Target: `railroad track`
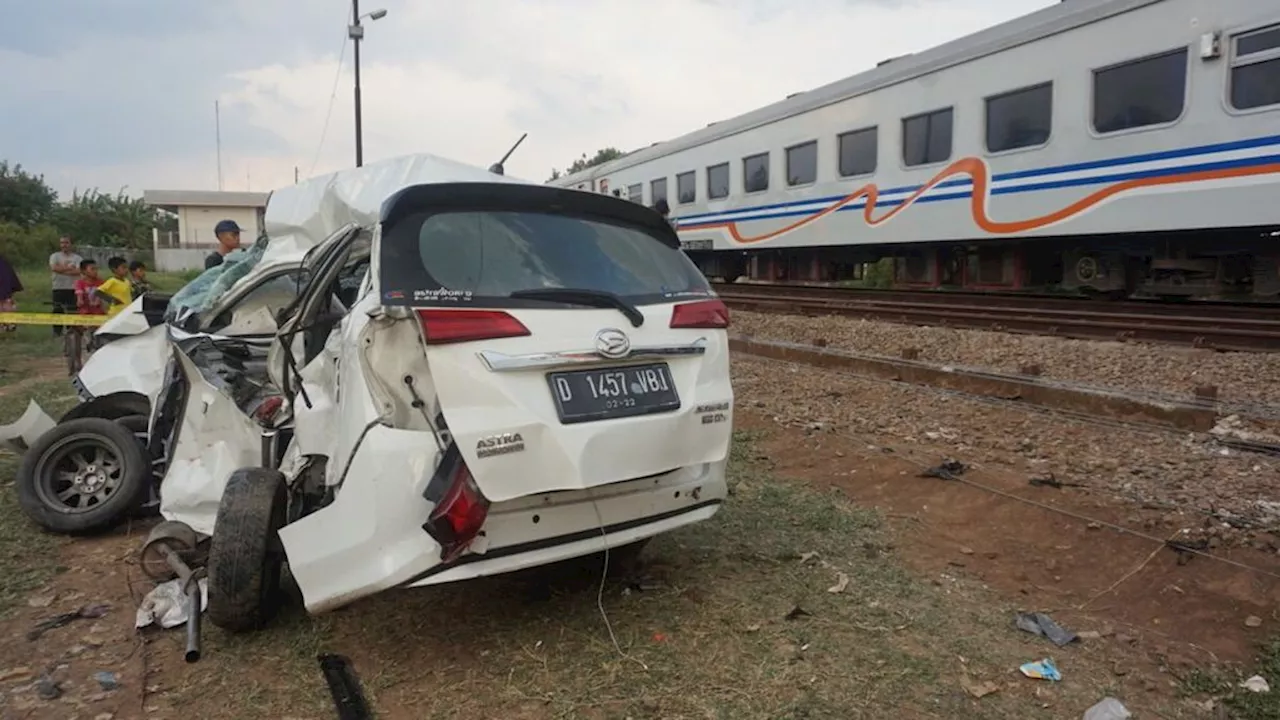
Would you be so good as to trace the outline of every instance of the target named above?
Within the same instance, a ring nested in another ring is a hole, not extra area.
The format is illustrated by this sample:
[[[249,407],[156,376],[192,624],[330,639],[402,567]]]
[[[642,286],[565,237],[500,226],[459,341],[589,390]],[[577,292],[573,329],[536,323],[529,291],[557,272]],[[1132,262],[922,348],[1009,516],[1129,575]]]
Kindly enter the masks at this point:
[[[1072,298],[952,292],[871,290],[799,285],[730,284],[718,283],[714,288],[731,308],[808,315],[841,315],[908,324],[954,327],[1079,338],[1174,344],[1234,351],[1280,351],[1280,306],[1244,305],[1221,303],[1173,303],[1134,301],[1109,301]]]

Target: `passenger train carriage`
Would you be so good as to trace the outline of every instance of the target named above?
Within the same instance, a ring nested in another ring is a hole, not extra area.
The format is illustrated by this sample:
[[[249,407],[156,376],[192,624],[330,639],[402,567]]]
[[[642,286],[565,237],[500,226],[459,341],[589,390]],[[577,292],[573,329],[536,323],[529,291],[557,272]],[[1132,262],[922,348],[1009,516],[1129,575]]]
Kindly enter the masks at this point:
[[[1280,2],[1253,0],[1065,0],[1053,6],[918,54],[889,59],[873,69],[554,181],[559,186],[617,195],[650,205],[666,197],[686,251],[709,276],[789,281],[857,280],[865,263],[893,256],[897,285],[1005,290],[1059,289],[1098,294],[1273,299],[1280,295]]]

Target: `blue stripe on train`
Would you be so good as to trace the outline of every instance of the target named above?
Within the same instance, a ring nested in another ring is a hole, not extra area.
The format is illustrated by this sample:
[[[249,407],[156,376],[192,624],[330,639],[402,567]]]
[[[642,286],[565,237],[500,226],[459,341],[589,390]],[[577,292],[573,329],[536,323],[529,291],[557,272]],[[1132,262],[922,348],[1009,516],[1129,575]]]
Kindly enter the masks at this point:
[[[1280,135],[1164,151],[1020,171],[993,174],[992,182],[1045,176],[1180,158],[1189,158],[1209,154],[1280,145]],[[830,196],[682,216],[676,219],[682,224],[703,218],[719,217],[730,214],[751,213],[816,204],[828,204],[843,199],[843,195]],[[1063,184],[1043,183],[1013,188],[994,189],[992,194],[1006,194],[1027,191],[1028,188],[1037,190],[1084,185],[1115,180],[1119,175],[1107,175],[1102,177],[1057,181]],[[1191,165],[1148,171],[1147,173],[1161,174],[1190,172],[1197,168],[1210,169],[1202,165]],[[912,193],[919,189],[923,184],[881,189],[879,194]],[[963,178],[940,183],[935,189],[944,189],[971,185],[971,179]],[[762,219],[807,214],[811,211],[781,213],[734,219],[736,221]],[[919,202],[968,197],[967,193],[963,195],[949,194],[922,198]],[[880,206],[891,207],[902,202],[898,200],[879,202]],[[1259,159],[1251,158],[1246,160],[1229,162],[1250,164]],[[1151,175],[1138,173],[1131,177],[1146,177]],[[1235,167],[1240,166],[1227,164],[1221,167]]]
[[[1276,163],[1280,163],[1280,154],[1238,160],[1196,164],[1127,173],[1119,173],[1038,183],[992,190],[992,195],[1004,195],[1083,186],[1222,169],[1231,169]],[[801,205],[812,205],[825,200],[808,200],[801,203],[767,206],[777,208],[778,212],[759,212],[763,208],[751,208],[713,214],[718,215],[737,215],[743,213],[753,213],[746,217],[733,217],[728,220],[718,220],[701,223],[685,222],[691,218],[678,218],[679,229],[693,230],[703,225],[718,224],[722,222],[741,222],[813,215],[818,209],[793,210],[787,209]],[[961,191],[926,195],[918,199],[915,203],[926,203],[969,198],[972,194],[972,188]],[[907,198],[877,201],[876,208],[891,208],[903,204]],[[867,205],[864,199],[842,206],[837,212],[863,209]],[[835,196],[824,201],[835,202],[844,196]],[[936,187],[944,187],[945,183]]]

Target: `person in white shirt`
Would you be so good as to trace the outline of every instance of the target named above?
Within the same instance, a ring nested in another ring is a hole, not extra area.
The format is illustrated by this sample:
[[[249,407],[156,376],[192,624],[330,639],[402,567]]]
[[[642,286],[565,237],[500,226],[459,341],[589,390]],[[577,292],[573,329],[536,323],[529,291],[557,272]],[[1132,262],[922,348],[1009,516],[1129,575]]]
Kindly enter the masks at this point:
[[[75,252],[70,236],[64,234],[59,241],[59,250],[49,256],[49,265],[52,275],[52,291],[53,313],[76,312],[75,283],[80,277],[80,264],[83,258]],[[52,329],[55,336],[60,336],[64,326],[56,325]]]

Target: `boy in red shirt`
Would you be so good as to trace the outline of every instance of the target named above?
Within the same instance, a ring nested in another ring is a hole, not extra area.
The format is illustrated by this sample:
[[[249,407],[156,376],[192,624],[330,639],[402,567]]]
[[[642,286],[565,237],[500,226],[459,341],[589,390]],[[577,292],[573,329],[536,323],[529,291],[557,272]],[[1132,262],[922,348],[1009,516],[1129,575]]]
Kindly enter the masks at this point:
[[[85,259],[80,262],[81,277],[75,281],[74,286],[78,313],[82,315],[102,315],[106,313],[104,302],[95,292],[96,288],[102,284],[102,280],[98,277],[97,264],[91,259]]]

